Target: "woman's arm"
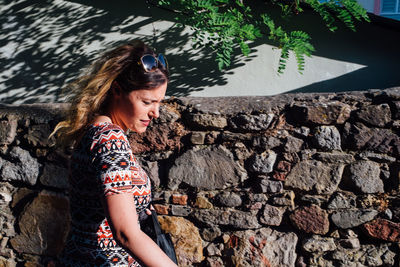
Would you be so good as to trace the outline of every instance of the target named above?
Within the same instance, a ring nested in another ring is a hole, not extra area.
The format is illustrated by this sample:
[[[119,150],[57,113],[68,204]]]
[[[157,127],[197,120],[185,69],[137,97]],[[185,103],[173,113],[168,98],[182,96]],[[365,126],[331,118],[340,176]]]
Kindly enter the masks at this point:
[[[162,267],[177,266],[157,245],[153,240],[140,230],[133,196],[128,193],[123,193],[121,194],[114,194],[105,197],[105,208],[109,222],[111,228],[115,239],[132,257],[137,258],[147,266],[152,267],[152,266],[157,267],[164,266]]]

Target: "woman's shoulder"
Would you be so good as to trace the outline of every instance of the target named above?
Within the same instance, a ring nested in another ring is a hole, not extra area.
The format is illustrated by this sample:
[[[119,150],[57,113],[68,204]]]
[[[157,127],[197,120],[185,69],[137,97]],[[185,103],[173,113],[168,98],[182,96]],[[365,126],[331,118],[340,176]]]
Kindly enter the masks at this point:
[[[89,136],[91,140],[91,149],[92,149],[97,145],[99,145],[112,142],[124,142],[129,143],[126,135],[122,128],[116,124],[109,122],[101,122],[99,123],[95,123],[90,125],[88,130]]]

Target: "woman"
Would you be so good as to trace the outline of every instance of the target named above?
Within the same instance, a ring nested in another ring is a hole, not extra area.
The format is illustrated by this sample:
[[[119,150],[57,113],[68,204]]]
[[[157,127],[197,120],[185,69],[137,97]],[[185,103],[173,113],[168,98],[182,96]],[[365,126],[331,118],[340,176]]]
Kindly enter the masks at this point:
[[[70,201],[72,220],[70,235],[67,241],[61,261],[66,266],[177,266],[169,258],[140,228],[137,214],[149,207],[151,189],[149,179],[133,155],[125,133],[128,129],[142,134],[153,119],[159,117],[159,106],[166,93],[168,78],[168,72],[166,60],[161,54],[157,56],[151,49],[142,42],[137,40],[108,52],[93,65],[90,72],[72,84],[75,94],[66,120],[59,123],[55,129],[64,144],[73,144],[74,150],[71,160],[70,181]]]

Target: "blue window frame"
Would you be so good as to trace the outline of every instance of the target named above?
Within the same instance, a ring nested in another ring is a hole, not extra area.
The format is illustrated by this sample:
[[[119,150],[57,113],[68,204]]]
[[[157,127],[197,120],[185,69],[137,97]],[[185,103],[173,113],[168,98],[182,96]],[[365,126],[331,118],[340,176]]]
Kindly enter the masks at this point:
[[[400,0],[381,0],[381,14],[389,15],[392,14],[400,14]]]

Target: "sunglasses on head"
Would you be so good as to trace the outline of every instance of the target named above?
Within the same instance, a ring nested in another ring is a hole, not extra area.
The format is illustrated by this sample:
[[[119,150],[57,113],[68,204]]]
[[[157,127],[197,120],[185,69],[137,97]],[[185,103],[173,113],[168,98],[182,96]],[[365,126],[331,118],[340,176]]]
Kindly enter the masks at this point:
[[[146,72],[151,72],[156,70],[159,66],[159,63],[163,68],[167,69],[168,67],[166,58],[161,53],[156,57],[151,54],[146,54],[141,57],[139,64],[141,63],[141,64]]]

